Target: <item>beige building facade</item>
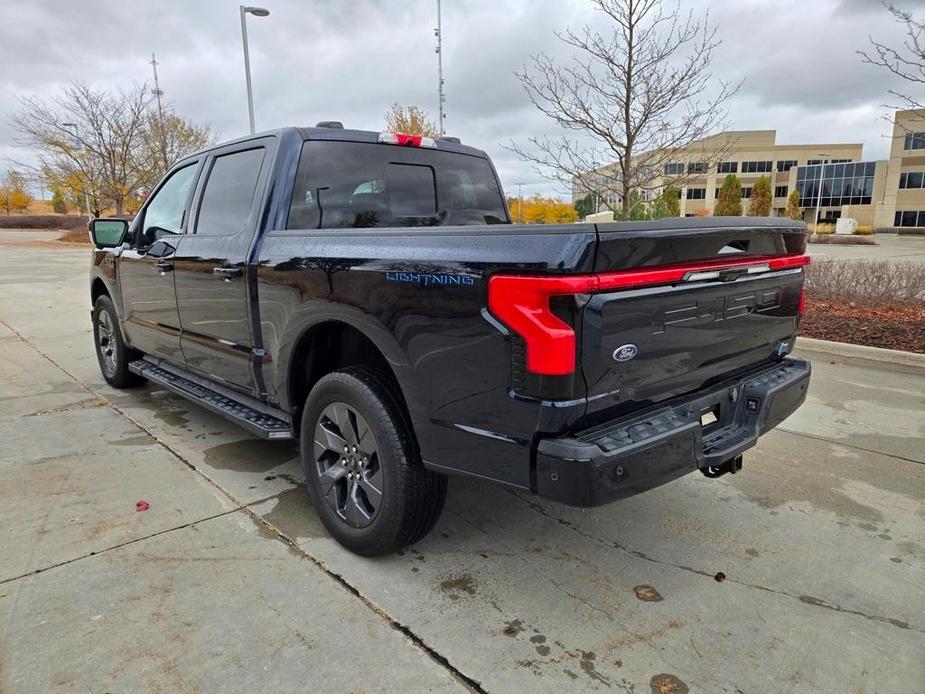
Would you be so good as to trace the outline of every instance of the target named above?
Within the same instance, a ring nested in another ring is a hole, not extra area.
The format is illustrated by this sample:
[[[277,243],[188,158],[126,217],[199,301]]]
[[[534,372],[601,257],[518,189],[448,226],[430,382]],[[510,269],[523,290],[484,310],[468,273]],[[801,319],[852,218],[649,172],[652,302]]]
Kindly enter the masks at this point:
[[[925,227],[925,110],[898,111],[895,115],[889,160],[864,162],[862,143],[777,144],[774,130],[723,132],[695,143],[664,163],[659,177],[653,181],[651,190],[643,192],[642,200],[651,200],[668,184],[680,189],[680,212],[681,216],[712,215],[719,191],[727,174],[733,173],[738,177],[742,190],[743,214],[747,209],[752,187],[760,175],[770,178],[773,193],[772,216],[784,216],[788,196],[794,189],[799,192],[804,221],[813,223],[818,208],[820,221],[832,222],[841,217],[852,217],[861,225],[878,229],[898,227]],[[605,190],[599,197],[599,211],[621,204],[617,192]],[[576,185],[573,189],[573,201],[585,195]]]

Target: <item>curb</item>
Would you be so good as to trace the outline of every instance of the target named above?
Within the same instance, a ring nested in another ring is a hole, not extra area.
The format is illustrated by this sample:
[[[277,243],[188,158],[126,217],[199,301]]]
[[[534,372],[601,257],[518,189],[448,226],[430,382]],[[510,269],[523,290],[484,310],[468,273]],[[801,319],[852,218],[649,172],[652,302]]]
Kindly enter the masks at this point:
[[[861,359],[896,365],[919,367],[925,367],[925,354],[845,343],[809,338],[798,336],[796,342],[795,349],[806,351],[823,353],[829,356],[836,356]]]

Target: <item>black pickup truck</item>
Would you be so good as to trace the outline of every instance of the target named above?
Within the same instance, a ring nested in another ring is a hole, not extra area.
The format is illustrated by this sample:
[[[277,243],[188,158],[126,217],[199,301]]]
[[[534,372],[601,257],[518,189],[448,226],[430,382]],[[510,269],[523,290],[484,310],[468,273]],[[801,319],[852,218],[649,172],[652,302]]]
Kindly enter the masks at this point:
[[[739,470],[743,451],[794,411],[806,397],[811,365],[789,356],[804,306],[805,237],[802,224],[771,218],[703,218],[603,224],[513,225],[496,174],[487,154],[451,139],[349,130],[328,122],[321,127],[281,129],[217,146],[178,162],[151,193],[132,223],[101,218],[90,223],[94,246],[90,276],[93,330],[100,367],[108,384],[123,388],[146,380],[185,396],[268,439],[300,438],[306,484],[315,508],[333,536],[354,552],[369,555],[391,552],[422,537],[433,527],[445,502],[447,474],[466,475],[577,506],[600,504],[641,492],[698,469],[712,477]]]

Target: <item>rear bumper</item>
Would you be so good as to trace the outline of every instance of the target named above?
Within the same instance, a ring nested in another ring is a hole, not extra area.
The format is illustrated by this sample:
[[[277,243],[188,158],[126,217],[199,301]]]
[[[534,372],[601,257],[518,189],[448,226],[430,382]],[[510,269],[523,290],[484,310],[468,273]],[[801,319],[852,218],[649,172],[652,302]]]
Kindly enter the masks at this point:
[[[539,496],[578,506],[593,506],[630,496],[660,485],[701,468],[718,467],[754,445],[760,436],[780,423],[803,403],[807,393],[811,369],[810,363],[801,359],[789,358],[747,376],[718,385],[705,392],[672,400],[643,415],[635,415],[607,423],[567,437],[544,439],[538,445],[536,463],[536,490]],[[701,424],[701,415],[706,411],[716,412],[718,421],[705,429]]]

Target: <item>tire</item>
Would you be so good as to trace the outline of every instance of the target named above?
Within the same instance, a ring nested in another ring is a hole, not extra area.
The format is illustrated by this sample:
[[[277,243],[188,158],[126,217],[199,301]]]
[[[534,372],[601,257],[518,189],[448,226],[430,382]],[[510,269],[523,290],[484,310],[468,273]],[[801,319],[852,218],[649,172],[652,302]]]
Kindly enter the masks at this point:
[[[116,388],[125,388],[139,385],[146,380],[128,370],[128,363],[141,357],[141,353],[125,345],[114,306],[109,296],[101,295],[94,304],[93,319],[93,335],[96,354],[102,375],[108,384]]]
[[[308,396],[301,421],[301,453],[307,488],[315,508],[328,531],[344,547],[362,556],[376,556],[394,552],[423,538],[436,524],[445,503],[447,484],[446,477],[429,471],[424,468],[411,425],[395,393],[395,386],[379,372],[367,367],[354,367],[331,373],[320,379]]]

